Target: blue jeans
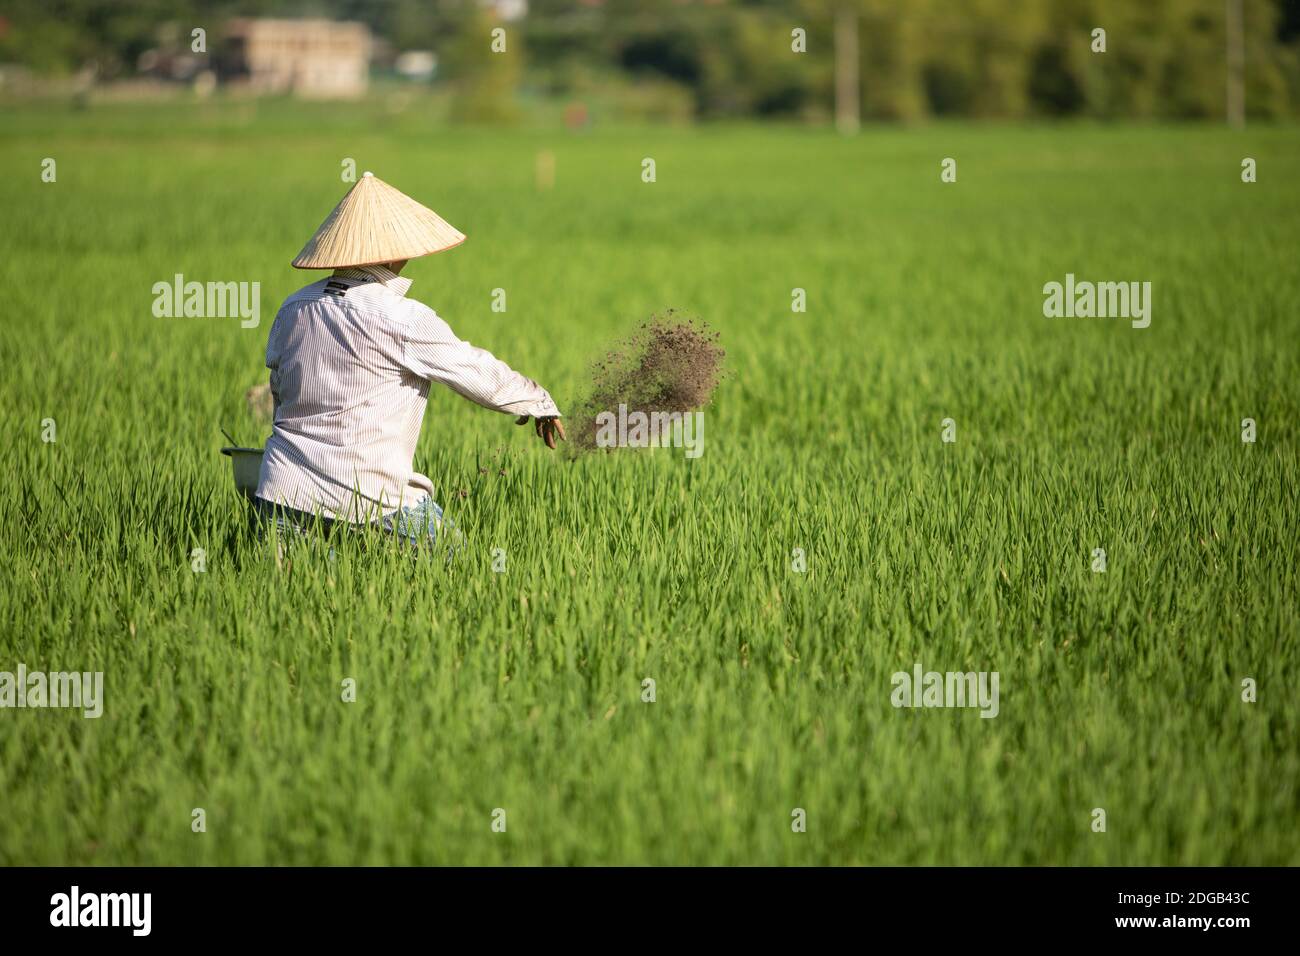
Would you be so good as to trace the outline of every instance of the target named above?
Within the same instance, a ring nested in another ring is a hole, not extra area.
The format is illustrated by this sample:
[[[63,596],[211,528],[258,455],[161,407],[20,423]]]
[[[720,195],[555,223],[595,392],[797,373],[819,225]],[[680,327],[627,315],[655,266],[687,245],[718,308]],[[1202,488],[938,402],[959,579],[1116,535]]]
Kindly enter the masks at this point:
[[[416,503],[386,514],[370,524],[387,534],[417,549],[424,547],[432,549],[441,535],[446,538],[448,560],[464,542],[464,536],[449,518],[445,518],[441,507],[429,496]],[[283,537],[304,537],[318,530],[329,536],[339,529],[351,531],[359,530],[361,526],[347,521],[320,517],[253,497],[252,502],[254,511],[264,524],[273,524]]]

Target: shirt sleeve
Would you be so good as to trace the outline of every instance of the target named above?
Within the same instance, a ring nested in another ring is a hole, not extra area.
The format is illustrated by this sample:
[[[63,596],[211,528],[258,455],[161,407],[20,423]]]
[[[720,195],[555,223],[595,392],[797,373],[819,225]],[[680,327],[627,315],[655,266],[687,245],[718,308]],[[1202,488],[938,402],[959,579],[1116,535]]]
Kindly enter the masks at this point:
[[[412,308],[403,342],[402,363],[407,370],[423,379],[443,384],[464,397],[484,407],[512,415],[559,416],[559,411],[549,393],[536,382],[517,372],[486,350],[459,339],[447,324],[431,308],[412,301]]]

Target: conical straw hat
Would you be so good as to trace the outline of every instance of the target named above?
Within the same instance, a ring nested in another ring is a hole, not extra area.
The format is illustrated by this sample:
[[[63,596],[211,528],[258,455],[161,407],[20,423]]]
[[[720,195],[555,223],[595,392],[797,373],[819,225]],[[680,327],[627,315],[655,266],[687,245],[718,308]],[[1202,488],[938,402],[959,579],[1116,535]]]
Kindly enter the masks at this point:
[[[327,269],[378,264],[409,259],[440,252],[460,244],[466,237],[432,211],[366,171],[334,209],[291,263],[299,269]]]

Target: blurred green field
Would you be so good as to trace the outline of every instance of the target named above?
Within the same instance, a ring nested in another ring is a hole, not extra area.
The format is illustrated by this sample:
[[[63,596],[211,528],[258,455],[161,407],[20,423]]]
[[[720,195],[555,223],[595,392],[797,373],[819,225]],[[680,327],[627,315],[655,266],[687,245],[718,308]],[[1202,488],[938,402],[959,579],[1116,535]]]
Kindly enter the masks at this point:
[[[1293,128],[941,126],[869,129],[853,141],[795,126],[555,131],[427,128],[409,115],[221,105],[0,114],[0,339],[4,493],[0,497],[0,669],[104,671],[105,716],[93,721],[67,710],[0,710],[0,864],[1300,864],[1300,682],[1297,507],[1300,131]],[[278,302],[314,277],[287,264],[344,190],[339,163],[346,157],[431,206],[470,236],[463,248],[410,264],[413,290],[465,337],[544,383],[565,409],[581,400],[590,360],[652,313],[676,306],[721,331],[730,374],[706,413],[705,454],[690,462],[673,449],[557,457],[503,417],[435,389],[416,459],[471,542],[452,567],[352,545],[279,564],[249,532],[217,429],[261,438],[242,395],[265,376],[262,350]],[[1152,323],[1042,316],[1043,283],[1078,278],[1153,282]],[[892,707],[890,675],[923,668],[1000,672],[1000,713]],[[186,279],[261,282],[261,322],[152,316],[153,282]],[[533,184],[540,149],[557,157],[554,189]],[[940,183],[942,158],[958,160],[958,183]],[[1240,182],[1244,156],[1258,160],[1258,183]],[[791,312],[791,289],[806,289],[807,313]],[[657,183],[641,182],[642,158],[656,159]],[[43,158],[57,160],[57,183],[40,181]],[[507,550],[507,572],[492,573],[492,548]],[[494,288],[507,289],[508,312],[490,310]],[[1254,445],[1240,440],[1244,417],[1259,423]],[[1246,677],[1258,681],[1257,703],[1240,699]],[[191,549],[206,550],[206,572],[191,571]],[[792,549],[806,550],[807,573],[791,570]],[[1089,569],[1096,547],[1107,550],[1107,572]],[[1106,809],[1107,832],[1092,832],[1093,808]],[[208,831],[191,832],[191,810],[202,807]],[[956,422],[957,442],[940,441],[942,419]],[[806,810],[807,832],[791,832],[793,809]]]

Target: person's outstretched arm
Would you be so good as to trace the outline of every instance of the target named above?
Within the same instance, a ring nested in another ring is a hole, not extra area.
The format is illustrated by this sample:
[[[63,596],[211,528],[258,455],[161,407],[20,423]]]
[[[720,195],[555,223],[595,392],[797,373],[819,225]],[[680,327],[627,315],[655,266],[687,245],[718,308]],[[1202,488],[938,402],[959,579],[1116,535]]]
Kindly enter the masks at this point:
[[[433,310],[413,301],[411,317],[404,342],[403,364],[412,373],[422,378],[445,385],[467,399],[483,407],[517,416],[519,425],[536,418],[536,432],[550,448],[555,448],[555,438],[565,439],[563,426],[558,420],[561,414],[549,393],[535,381],[519,373],[487,351],[458,338],[446,323]]]

